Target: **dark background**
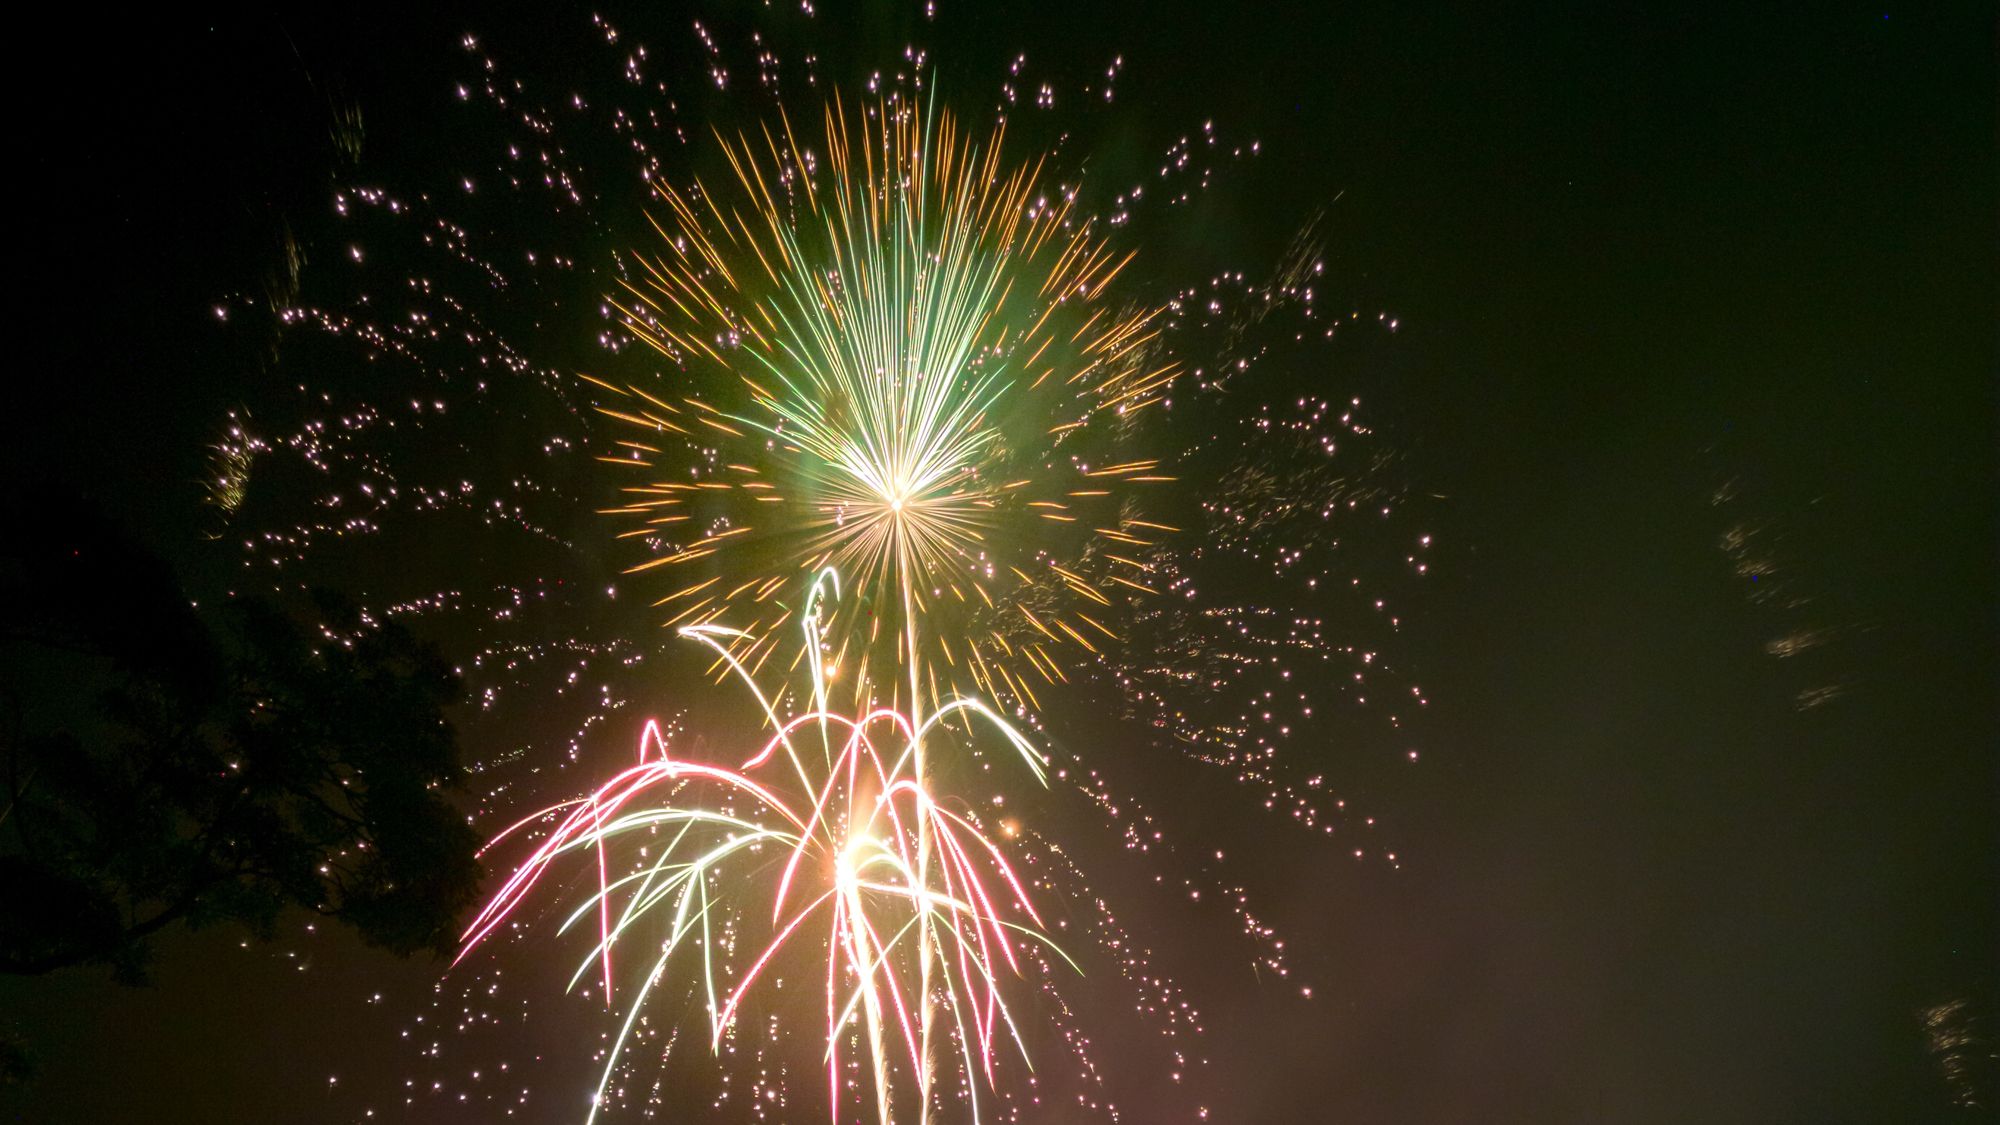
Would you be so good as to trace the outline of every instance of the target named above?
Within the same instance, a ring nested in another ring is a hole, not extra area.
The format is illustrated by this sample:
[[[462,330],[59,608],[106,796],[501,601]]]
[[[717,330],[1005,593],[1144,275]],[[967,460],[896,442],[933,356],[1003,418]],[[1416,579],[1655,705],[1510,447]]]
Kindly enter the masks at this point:
[[[1922,1038],[1923,1009],[1968,998],[1995,1041],[1996,525],[1994,24],[1983,5],[1424,10],[1395,5],[947,8],[932,25],[880,4],[853,20],[827,2],[818,18],[855,55],[918,38],[982,94],[1016,50],[1079,74],[1123,54],[1118,118],[1147,152],[1204,117],[1267,148],[1257,193],[1218,203],[1191,237],[1267,259],[1308,212],[1328,204],[1330,289],[1405,325],[1367,380],[1439,505],[1435,578],[1410,626],[1429,697],[1425,771],[1395,809],[1410,857],[1401,871],[1362,877],[1274,855],[1278,921],[1301,937],[1328,997],[1309,1007],[1244,996],[1224,970],[1189,982],[1210,1008],[1219,1118],[1252,1121],[1943,1121],[1964,1119]],[[15,42],[28,64],[11,75],[15,371],[5,403],[10,488],[77,482],[174,558],[193,533],[203,448],[221,413],[268,375],[211,331],[212,299],[260,284],[287,216],[325,208],[331,105],[362,106],[373,155],[437,146],[424,124],[458,72],[442,63],[461,30],[532,43],[538,24],[516,17],[305,10],[113,19],[79,11]],[[30,1121],[345,1120],[327,1085],[399,1084],[404,1049],[357,994],[417,995],[434,969],[345,950],[304,974],[213,933],[169,942],[157,988],[122,992],[87,974],[0,985],[0,1016],[45,1054],[37,1086],[0,1104]],[[623,20],[652,43],[685,40],[689,15],[661,5]],[[1791,659],[1766,647],[1803,629],[1825,642]]]

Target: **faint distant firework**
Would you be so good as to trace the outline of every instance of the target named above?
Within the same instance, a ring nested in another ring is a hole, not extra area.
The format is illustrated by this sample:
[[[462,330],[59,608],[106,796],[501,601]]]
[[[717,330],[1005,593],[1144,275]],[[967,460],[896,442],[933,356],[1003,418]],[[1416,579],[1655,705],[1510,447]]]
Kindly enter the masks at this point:
[[[1991,1094],[1991,1085],[2000,1071],[2000,1051],[1985,1033],[1971,1001],[1962,997],[1927,1007],[1921,1014],[1925,1045],[1935,1064],[1954,1108],[1969,1112],[1984,1109]]]

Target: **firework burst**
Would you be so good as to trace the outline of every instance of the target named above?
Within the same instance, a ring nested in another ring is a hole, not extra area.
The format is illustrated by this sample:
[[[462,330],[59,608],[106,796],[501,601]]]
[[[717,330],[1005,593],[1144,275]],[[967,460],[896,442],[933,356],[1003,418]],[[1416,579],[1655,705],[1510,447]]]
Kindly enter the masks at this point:
[[[1112,284],[1133,255],[1113,249],[1075,209],[1076,189],[1048,190],[1041,163],[1009,165],[1001,128],[979,139],[947,112],[888,97],[850,113],[836,100],[825,108],[817,144],[803,143],[788,116],[755,137],[716,138],[730,168],[719,189],[654,184],[664,212],[653,220],[665,250],[641,256],[616,305],[623,328],[673,364],[673,373],[619,384],[588,377],[611,396],[599,410],[641,429],[603,459],[631,477],[614,509],[654,551],[632,571],[672,570],[679,581],[656,602],[671,623],[714,620],[742,605],[756,618],[731,651],[756,667],[777,647],[772,629],[791,615],[774,597],[794,574],[833,564],[854,579],[859,596],[836,632],[857,693],[884,687],[933,705],[962,687],[1033,704],[1028,674],[1055,683],[1067,648],[1091,652],[1115,635],[1106,621],[1118,600],[1148,589],[1135,551],[1169,528],[1138,518],[1129,504],[1131,485],[1168,480],[1156,460],[1115,455],[1134,415],[1165,398],[1178,368],[1159,348],[1161,310],[1118,302]],[[676,473],[668,463],[689,444],[702,456]],[[1063,565],[1089,550],[1092,566]]]
[[[1304,856],[1396,862],[1377,771],[1416,759],[1406,724],[1423,705],[1396,628],[1428,563],[1422,500],[1359,398],[1394,319],[1326,303],[1317,229],[1307,229],[1281,261],[1181,261],[1192,203],[1258,147],[1197,124],[1130,181],[1092,150],[1111,91],[1009,63],[993,109],[1007,136],[944,111],[921,50],[854,101],[804,115],[754,34],[749,82],[728,31],[696,28],[709,69],[662,79],[644,46],[595,18],[607,68],[552,92],[468,36],[448,168],[372,160],[340,180],[296,292],[238,294],[216,305],[230,333],[270,331],[285,372],[225,422],[213,487],[248,590],[328,581],[363,590],[371,613],[411,621],[458,651],[477,709],[462,722],[488,830],[528,818],[500,847],[529,873],[467,960],[400,1029],[417,1054],[399,1099],[436,1119],[490,1119],[594,1091],[602,1113],[680,1110],[709,1090],[717,1119],[800,1120],[836,1069],[843,1115],[961,1119],[973,1084],[991,1120],[1035,1120],[1057,1101],[1090,1119],[1200,1119],[1233,1079],[1207,1069],[1206,993],[1175,982],[1177,930],[1204,925],[1266,984],[1308,995],[1307,969],[1263,905],[1253,851],[1186,807],[1189,785],[1305,829]],[[576,1023],[541,984],[561,895],[573,893],[576,991],[612,1001],[603,1051],[542,1049],[538,1035],[575,1045]],[[897,952],[869,968],[824,904],[750,974],[784,924],[838,884],[837,830],[869,844],[878,883],[841,908]],[[703,664],[714,678],[780,685],[757,737],[733,715],[742,693],[698,690]],[[1047,753],[1046,786],[986,715],[950,703],[977,695]],[[636,712],[661,715],[640,762],[605,744]],[[677,1044],[716,1045],[716,1018],[742,990],[720,1037],[721,1064],[678,1068]],[[834,1016],[870,982],[850,1025],[823,1019],[828,962],[837,964]],[[829,564],[853,581],[838,600],[800,597]],[[745,829],[691,815],[705,808],[772,833],[705,860]],[[971,947],[985,933],[987,975],[958,966],[954,920]],[[1039,933],[1038,912],[1090,977],[1080,985]],[[999,847],[1034,903],[1021,902],[972,832]],[[786,745],[748,767],[772,730],[816,714]],[[944,850],[954,832],[988,899]],[[684,894],[692,928],[661,956]],[[612,541],[589,508],[610,508],[626,539]],[[1016,1030],[1039,1066],[1024,1076]]]
[[[830,647],[822,613],[837,615],[837,578],[830,569],[814,580],[800,619],[809,676],[803,689],[767,693],[729,650],[744,634],[721,624],[686,625],[679,634],[714,649],[754,695],[771,731],[761,749],[737,767],[675,759],[656,722],[644,726],[637,763],[586,796],[538,812],[496,836],[496,845],[529,825],[553,825],[473,922],[464,939],[468,953],[503,925],[553,867],[567,860],[594,859],[598,890],[562,926],[594,916],[598,938],[571,983],[597,968],[608,1004],[618,994],[613,951],[639,946],[642,970],[626,990],[626,1012],[593,1101],[593,1120],[633,1030],[676,958],[698,962],[711,1046],[719,1051],[755,988],[795,946],[810,947],[824,962],[825,1059],[832,1119],[840,1120],[843,1048],[858,1039],[878,1120],[891,1122],[897,1086],[912,1088],[927,1107],[941,1065],[933,1046],[933,1012],[941,1012],[973,1121],[980,1119],[979,1088],[996,1082],[996,1045],[1006,1040],[1027,1055],[1002,985],[1024,970],[1023,941],[1053,949],[1023,881],[968,808],[930,792],[921,769],[926,741],[982,726],[1005,742],[1039,781],[1046,762],[1027,739],[976,698],[949,699],[921,723],[888,708],[848,717],[829,709],[823,659]]]

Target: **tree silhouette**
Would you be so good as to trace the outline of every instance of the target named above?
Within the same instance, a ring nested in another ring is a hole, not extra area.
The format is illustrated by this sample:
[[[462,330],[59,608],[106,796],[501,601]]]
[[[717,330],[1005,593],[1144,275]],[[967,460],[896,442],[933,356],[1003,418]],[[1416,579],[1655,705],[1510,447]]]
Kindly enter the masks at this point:
[[[5,671],[0,754],[0,970],[28,975],[82,963],[108,963],[121,980],[143,980],[148,937],[170,925],[236,922],[267,938],[286,907],[295,905],[352,925],[368,943],[402,954],[452,949],[458,915],[477,893],[476,836],[443,794],[463,779],[454,732],[441,710],[459,697],[461,685],[437,651],[394,623],[375,622],[338,597],[318,592],[298,607],[253,600],[232,602],[211,621],[194,609],[166,567],[84,505],[53,500],[6,513],[10,535],[0,551],[0,668]]]

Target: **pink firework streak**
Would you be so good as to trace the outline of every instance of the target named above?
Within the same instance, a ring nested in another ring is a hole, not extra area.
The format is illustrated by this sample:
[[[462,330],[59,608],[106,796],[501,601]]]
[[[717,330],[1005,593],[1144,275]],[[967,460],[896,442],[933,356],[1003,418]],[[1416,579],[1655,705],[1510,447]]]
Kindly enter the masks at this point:
[[[1021,977],[1023,940],[1054,948],[1022,882],[1001,850],[972,819],[936,800],[925,783],[926,740],[972,732],[974,716],[1009,741],[1039,778],[1043,759],[1025,739],[980,700],[955,698],[920,720],[884,707],[851,718],[826,709],[817,605],[823,574],[804,615],[815,707],[786,719],[727,651],[733,631],[702,625],[681,631],[721,653],[756,694],[775,732],[755,755],[735,769],[675,759],[656,721],[645,724],[637,761],[590,795],[541,810],[498,834],[489,849],[531,824],[555,824],[467,928],[460,961],[511,917],[555,864],[589,852],[598,889],[562,926],[595,914],[598,939],[571,984],[597,965],[608,1005],[614,987],[614,951],[642,941],[652,962],[630,1005],[593,1100],[593,1120],[639,1014],[676,953],[699,954],[713,1049],[718,1051],[743,1002],[783,949],[810,941],[825,948],[825,1055],[831,1116],[839,1121],[842,1044],[851,1034],[864,1037],[878,1117],[888,1123],[900,1071],[927,1102],[940,1066],[929,1028],[935,1012],[948,1021],[975,1122],[979,1117],[978,1077],[992,1090],[1000,1030],[1026,1058],[1026,1048],[1002,992],[1003,976]],[[769,936],[745,968],[732,970],[736,938],[758,926],[746,904],[769,898]]]

